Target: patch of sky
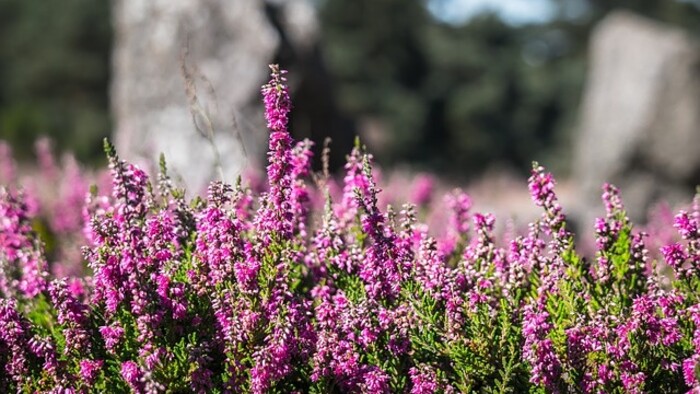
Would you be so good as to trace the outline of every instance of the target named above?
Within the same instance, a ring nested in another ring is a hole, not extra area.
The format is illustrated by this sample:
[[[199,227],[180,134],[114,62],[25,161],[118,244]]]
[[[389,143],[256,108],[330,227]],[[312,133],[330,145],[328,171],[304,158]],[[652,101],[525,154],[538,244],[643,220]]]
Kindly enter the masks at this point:
[[[482,14],[491,13],[496,15],[507,24],[515,26],[530,24],[540,24],[549,22],[559,16],[559,5],[552,0],[428,0],[427,7],[431,14],[437,19],[443,22],[457,25],[465,23],[474,17]],[[572,11],[570,7],[566,7],[568,12]]]

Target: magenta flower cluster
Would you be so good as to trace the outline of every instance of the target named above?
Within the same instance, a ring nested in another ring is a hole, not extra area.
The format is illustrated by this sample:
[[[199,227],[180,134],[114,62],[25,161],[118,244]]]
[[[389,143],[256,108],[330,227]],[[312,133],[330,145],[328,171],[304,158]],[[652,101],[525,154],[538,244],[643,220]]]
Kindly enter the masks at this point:
[[[7,180],[16,177],[5,145],[0,145],[0,252],[0,392],[269,393],[442,393],[475,392],[604,393],[700,392],[700,199],[673,219],[675,235],[664,232],[663,241],[636,229],[626,215],[619,191],[610,184],[602,188],[606,214],[590,226],[595,238],[594,254],[581,256],[556,194],[554,177],[535,162],[528,189],[543,215],[521,230],[499,232],[494,215],[472,212],[472,200],[458,189],[445,198],[446,219],[429,226],[427,219],[435,204],[433,179],[422,176],[409,194],[415,205],[385,206],[371,158],[359,144],[350,154],[340,182],[312,172],[311,142],[294,142],[288,131],[291,102],[283,71],[272,65],[271,81],[261,88],[270,135],[266,185],[211,183],[206,197],[187,201],[184,191],[172,185],[164,162],[155,186],[144,171],[119,159],[113,147],[106,142],[111,185],[88,192],[85,179],[69,163],[59,168],[44,145],[39,146],[40,166],[47,179],[74,184],[52,201],[30,198],[36,193]],[[77,257],[86,267],[61,270],[61,261]]]

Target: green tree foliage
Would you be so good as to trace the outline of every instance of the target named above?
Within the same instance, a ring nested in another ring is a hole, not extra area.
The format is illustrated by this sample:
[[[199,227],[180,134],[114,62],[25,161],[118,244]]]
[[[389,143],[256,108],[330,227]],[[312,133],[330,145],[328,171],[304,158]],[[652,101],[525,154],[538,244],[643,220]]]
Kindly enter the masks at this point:
[[[482,14],[459,26],[440,23],[429,14],[423,0],[326,0],[320,2],[325,55],[332,74],[338,81],[338,99],[344,109],[355,116],[373,116],[383,121],[390,134],[387,150],[380,155],[389,162],[408,159],[452,175],[470,175],[496,163],[524,169],[533,158],[544,159],[563,169],[567,167],[566,153],[574,126],[585,73],[588,36],[593,26],[610,11],[617,8],[626,8],[659,20],[689,28],[700,26],[699,8],[689,2],[661,0],[631,1],[553,1],[557,17],[549,23],[515,26],[505,23],[493,14]]]
[[[18,154],[26,157],[31,151],[33,141],[40,135],[49,135],[56,140],[60,148],[70,148],[83,160],[101,159],[99,140],[108,134],[110,127],[108,108],[109,63],[111,48],[110,2],[103,0],[69,0],[57,2],[36,0],[0,0],[0,138],[7,140],[16,148]]]
[[[503,22],[494,14],[483,14],[459,26],[437,22],[426,10],[426,0],[316,0],[322,25],[322,55],[331,72],[338,103],[346,114],[356,118],[371,116],[381,120],[389,132],[385,152],[374,146],[386,164],[407,160],[451,175],[472,175],[497,162],[523,169],[535,158],[566,168],[566,152],[575,123],[580,94],[585,75],[587,42],[590,29],[612,9],[625,8],[658,20],[683,27],[697,35],[700,28],[700,9],[698,0],[551,0],[558,11],[557,17],[545,24],[514,26]],[[108,97],[111,40],[110,3],[105,0],[69,0],[58,2],[35,0],[0,0],[0,138],[10,140],[20,156],[27,157],[38,134],[52,135],[60,147],[73,149],[82,160],[100,159],[99,140],[109,132]],[[552,161],[555,153],[563,160]]]

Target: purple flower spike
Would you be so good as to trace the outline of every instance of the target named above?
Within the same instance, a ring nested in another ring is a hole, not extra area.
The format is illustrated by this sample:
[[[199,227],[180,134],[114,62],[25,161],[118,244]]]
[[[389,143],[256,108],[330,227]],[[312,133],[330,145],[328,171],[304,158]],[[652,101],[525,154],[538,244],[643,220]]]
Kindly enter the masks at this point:
[[[93,383],[97,376],[103,364],[103,360],[81,360],[80,363],[80,374],[82,379],[89,385]]]
[[[271,79],[268,84],[264,85],[261,90],[264,97],[265,113],[265,117],[267,121],[267,127],[273,131],[287,131],[288,115],[291,109],[291,101],[288,88],[285,84],[286,80],[284,76],[287,72],[286,70],[281,70],[278,65],[270,65],[271,73]]]
[[[127,361],[122,363],[121,368],[121,374],[123,378],[135,392],[141,392],[142,382],[143,373],[137,364],[133,361]]]

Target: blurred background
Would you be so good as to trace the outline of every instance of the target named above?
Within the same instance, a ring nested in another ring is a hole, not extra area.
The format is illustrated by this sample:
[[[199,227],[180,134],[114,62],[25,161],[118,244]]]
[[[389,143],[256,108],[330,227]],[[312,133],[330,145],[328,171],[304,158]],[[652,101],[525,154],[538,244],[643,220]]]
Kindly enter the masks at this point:
[[[0,138],[9,142],[20,160],[33,160],[33,143],[41,135],[51,136],[59,150],[72,150],[85,165],[102,165],[101,138],[111,136],[126,157],[154,158],[163,150],[186,179],[206,178],[209,173],[190,169],[199,165],[217,149],[226,167],[240,172],[240,156],[247,162],[263,162],[265,136],[257,91],[266,78],[268,62],[278,62],[289,71],[294,98],[293,133],[315,140],[319,151],[326,136],[333,137],[333,166],[338,169],[358,134],[385,170],[395,168],[436,173],[448,183],[473,182],[495,172],[526,176],[534,159],[544,163],[562,179],[573,176],[582,187],[570,193],[594,200],[603,180],[617,181],[639,198],[639,208],[661,197],[688,199],[700,178],[698,158],[700,95],[697,37],[700,32],[700,0],[281,0],[219,1],[67,0],[56,2],[37,0],[0,0]]]

